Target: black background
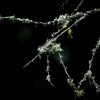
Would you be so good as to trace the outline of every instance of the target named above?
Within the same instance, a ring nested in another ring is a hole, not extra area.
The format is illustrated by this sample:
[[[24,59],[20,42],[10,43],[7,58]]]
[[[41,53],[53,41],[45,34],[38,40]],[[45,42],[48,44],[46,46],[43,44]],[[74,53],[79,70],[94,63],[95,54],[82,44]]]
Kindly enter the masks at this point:
[[[23,69],[22,67],[36,55],[37,51],[36,51],[38,46],[43,44],[45,41],[55,29],[51,26],[45,27],[40,25],[36,26],[32,24],[24,24],[17,22],[14,23],[10,21],[0,21],[0,75],[0,89],[1,93],[0,93],[2,100],[6,98],[15,99],[22,99],[27,98],[28,100],[32,99],[35,100],[40,98],[43,99],[52,99],[57,98],[55,99],[61,98],[61,100],[66,99],[70,100],[74,100],[74,96],[73,92],[69,86],[66,82],[66,76],[64,73],[63,67],[61,67],[57,59],[56,61],[55,58],[57,56],[52,56],[50,57],[51,65],[51,77],[52,81],[55,85],[55,87],[51,86],[45,79],[46,75],[47,75],[45,71],[46,69],[46,56],[42,56],[42,59],[36,59],[36,61],[35,62],[30,64],[27,68]],[[62,47],[65,51],[64,56],[65,54],[65,59],[68,53],[70,55],[69,56],[65,62],[68,67],[70,75],[75,79],[75,83],[78,84],[77,83],[82,77],[88,68],[88,62],[91,57],[91,50],[95,45],[100,36],[100,13],[98,13],[88,17],[73,28],[72,27],[73,33],[73,39],[68,39],[67,35],[65,34],[57,41],[62,43]],[[80,0],[69,0],[67,4],[65,4],[63,9],[61,6],[63,4],[64,0],[44,0],[22,1],[18,1],[14,0],[16,1],[4,1],[0,2],[0,15],[3,16],[7,16],[14,15],[17,17],[25,18],[29,18],[35,21],[46,21],[53,20],[56,16],[57,18],[60,14],[64,14],[66,13],[71,14],[71,13],[75,8],[78,4]],[[84,11],[89,10],[100,7],[100,1],[96,0],[84,0],[84,2],[80,8],[79,11]],[[100,65],[99,61],[100,57],[100,52],[98,51],[94,60],[92,69],[93,73],[96,77],[96,81],[100,84],[100,79],[99,75],[100,71]],[[91,98],[95,97],[94,100],[98,100],[100,99],[99,95],[100,95],[95,93],[95,89],[93,86],[89,86],[88,82],[86,82],[83,87],[84,88],[86,93],[85,97],[89,100]]]

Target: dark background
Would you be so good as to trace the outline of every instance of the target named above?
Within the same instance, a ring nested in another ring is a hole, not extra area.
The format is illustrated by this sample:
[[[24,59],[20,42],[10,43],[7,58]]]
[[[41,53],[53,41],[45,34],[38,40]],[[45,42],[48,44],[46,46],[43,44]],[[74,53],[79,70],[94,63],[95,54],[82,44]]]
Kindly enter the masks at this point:
[[[27,98],[28,100],[32,99],[35,100],[40,98],[43,99],[56,99],[61,98],[61,100],[66,99],[70,100],[74,100],[74,96],[73,92],[69,86],[66,82],[66,76],[64,73],[63,67],[59,64],[59,61],[57,55],[53,56],[50,57],[51,65],[51,77],[52,81],[55,85],[55,87],[51,86],[48,81],[45,80],[47,73],[45,72],[46,68],[46,56],[42,56],[42,59],[36,59],[36,61],[35,62],[30,64],[27,68],[23,69],[22,67],[36,55],[37,51],[37,47],[45,43],[46,38],[49,37],[52,32],[55,31],[55,28],[51,26],[46,27],[42,26],[41,25],[37,26],[33,24],[24,24],[17,22],[14,23],[10,21],[0,21],[0,89],[0,93],[2,100],[6,98],[15,99],[22,99]],[[65,34],[57,41],[62,43],[62,47],[65,51],[65,53],[63,53],[65,60],[64,58],[65,63],[68,67],[68,70],[71,76],[75,79],[75,83],[77,84],[77,82],[81,79],[88,68],[88,62],[91,57],[91,50],[95,45],[100,36],[100,13],[98,13],[88,17],[84,20],[79,23],[78,25],[72,28],[73,32],[73,39],[68,39],[67,35]],[[53,20],[56,16],[57,18],[60,14],[64,14],[66,13],[71,14],[71,13],[76,7],[80,1],[81,0],[69,0],[62,8],[63,2],[66,0],[44,0],[22,1],[18,1],[14,0],[16,1],[1,1],[0,4],[0,15],[3,16],[9,16],[14,15],[17,17],[25,18],[29,18],[35,21],[46,21]],[[96,97],[92,100],[99,100],[100,98],[99,96],[100,94],[96,94],[94,86],[89,86],[88,82],[85,82],[83,88],[84,88],[86,93],[85,97],[89,100],[91,98]],[[100,7],[100,1],[96,0],[84,0],[84,2],[80,8],[79,11],[84,11],[89,10]],[[92,70],[94,75],[96,76],[96,80],[100,85],[100,79],[99,75],[100,71],[100,65],[99,61],[100,57],[100,52],[98,51],[95,57]]]

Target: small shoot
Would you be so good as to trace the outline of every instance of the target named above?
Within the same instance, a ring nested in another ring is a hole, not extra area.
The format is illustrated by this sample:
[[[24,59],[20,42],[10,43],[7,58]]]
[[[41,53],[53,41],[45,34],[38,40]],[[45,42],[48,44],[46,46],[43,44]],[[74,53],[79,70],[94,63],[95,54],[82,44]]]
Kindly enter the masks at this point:
[[[82,88],[81,90],[77,89],[74,91],[75,95],[75,100],[80,99],[78,98],[82,98],[87,99],[84,97],[85,93],[85,92]]]

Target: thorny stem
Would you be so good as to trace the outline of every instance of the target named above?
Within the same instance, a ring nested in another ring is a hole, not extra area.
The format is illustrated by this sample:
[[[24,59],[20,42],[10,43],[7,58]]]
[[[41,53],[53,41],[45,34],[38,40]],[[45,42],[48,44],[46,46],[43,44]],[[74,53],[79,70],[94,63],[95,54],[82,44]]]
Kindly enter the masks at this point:
[[[70,86],[74,88],[74,91],[76,91],[80,92],[81,91],[80,88],[83,83],[84,82],[88,79],[85,78],[88,78],[91,83],[92,81],[91,85],[92,84],[95,86],[97,94],[99,91],[100,93],[100,87],[95,80],[95,78],[92,74],[91,68],[92,66],[92,64],[95,54],[100,47],[100,37],[99,40],[98,40],[96,45],[95,48],[92,49],[92,56],[90,60],[89,61],[89,67],[88,71],[84,74],[84,76],[80,81],[78,87],[75,87],[75,85],[72,78],[70,76],[67,71],[67,68],[64,63],[62,57],[62,56],[59,52],[60,63],[61,63],[68,78],[67,77],[67,82]]]
[[[2,21],[3,20],[8,20],[15,21],[23,23],[28,23],[26,24],[32,23],[38,25],[42,25],[47,26],[48,25],[53,24],[57,21],[56,20],[45,22],[40,22],[34,21],[28,18],[24,19],[26,18],[17,18],[13,15],[14,16],[10,16],[4,17],[0,16],[0,20]]]
[[[98,40],[96,45],[95,48],[92,49],[92,57],[89,61],[89,69],[91,70],[93,60],[95,55],[97,51],[100,47],[100,37],[99,40]]]
[[[62,57],[63,56],[59,53],[60,62],[62,65],[66,74],[69,79],[70,77],[67,71],[67,68],[64,64]]]
[[[47,66],[46,70],[47,74],[46,81],[47,79],[49,83],[53,86],[55,85],[51,82],[51,79],[50,75],[51,77],[50,72],[50,66],[49,55],[47,55]]]
[[[58,24],[58,20],[59,18],[58,19],[56,18],[52,21],[44,22],[40,22],[34,21],[28,18],[24,19],[26,18],[17,18],[13,15],[14,16],[5,16],[7,17],[0,16],[0,21],[5,20],[10,20],[14,22],[17,21],[17,22],[28,23],[26,24],[32,23],[37,25],[41,24],[40,25],[48,26],[46,25],[52,25],[50,24],[55,25],[56,21]],[[68,18],[72,19],[76,17],[83,16],[85,14],[90,13],[88,14],[95,12],[95,13],[99,11],[100,11],[99,7],[98,9],[97,7],[96,9],[88,11],[84,13],[82,12],[78,12],[74,14],[69,15],[66,17],[70,17]],[[67,21],[67,18],[66,19]]]
[[[67,77],[67,82],[75,91],[76,89],[76,85],[75,87],[74,81],[70,76],[67,71],[67,67],[65,65],[63,61],[62,56],[59,52],[58,55],[59,53],[60,62],[62,65],[64,69],[65,73],[66,74],[68,78]]]
[[[99,40],[98,40],[96,45],[95,48],[92,49],[92,56],[90,60],[89,61],[89,69],[88,70],[84,75],[83,79],[81,79],[81,82],[80,80],[78,88],[80,88],[82,84],[82,83],[86,81],[86,79],[87,77],[90,81],[91,79],[92,85],[93,83],[95,87],[98,91],[99,93],[100,89],[100,88],[98,84],[96,83],[95,78],[92,74],[91,67],[92,69],[92,64],[96,53],[97,51],[100,47],[100,37]]]

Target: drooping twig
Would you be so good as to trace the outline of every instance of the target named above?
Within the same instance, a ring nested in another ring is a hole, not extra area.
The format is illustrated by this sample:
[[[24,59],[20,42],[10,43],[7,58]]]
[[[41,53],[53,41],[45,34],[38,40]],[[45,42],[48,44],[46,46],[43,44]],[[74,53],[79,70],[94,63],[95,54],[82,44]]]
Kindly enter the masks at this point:
[[[90,82],[92,82],[92,85],[94,84],[95,87],[97,92],[100,92],[100,87],[95,80],[95,78],[92,74],[91,67],[92,69],[92,64],[96,53],[97,51],[100,47],[100,37],[99,40],[98,40],[96,45],[95,48],[92,49],[92,56],[90,60],[89,61],[89,67],[88,71],[84,74],[84,76],[79,83],[78,89],[79,88],[80,88],[84,81],[85,83],[86,79],[87,78],[88,78]],[[91,84],[91,83],[90,83],[90,84]]]
[[[63,56],[59,53],[60,62],[62,65],[64,69],[65,73],[67,76],[67,82],[75,91],[76,89],[76,85],[75,87],[74,81],[70,76],[67,70],[67,68],[64,63],[62,58]]]
[[[50,75],[51,77],[50,72],[50,64],[49,66],[50,62],[49,59],[49,55],[47,55],[47,66],[46,70],[47,74],[46,80],[53,86],[55,85],[51,82],[51,78]]]

